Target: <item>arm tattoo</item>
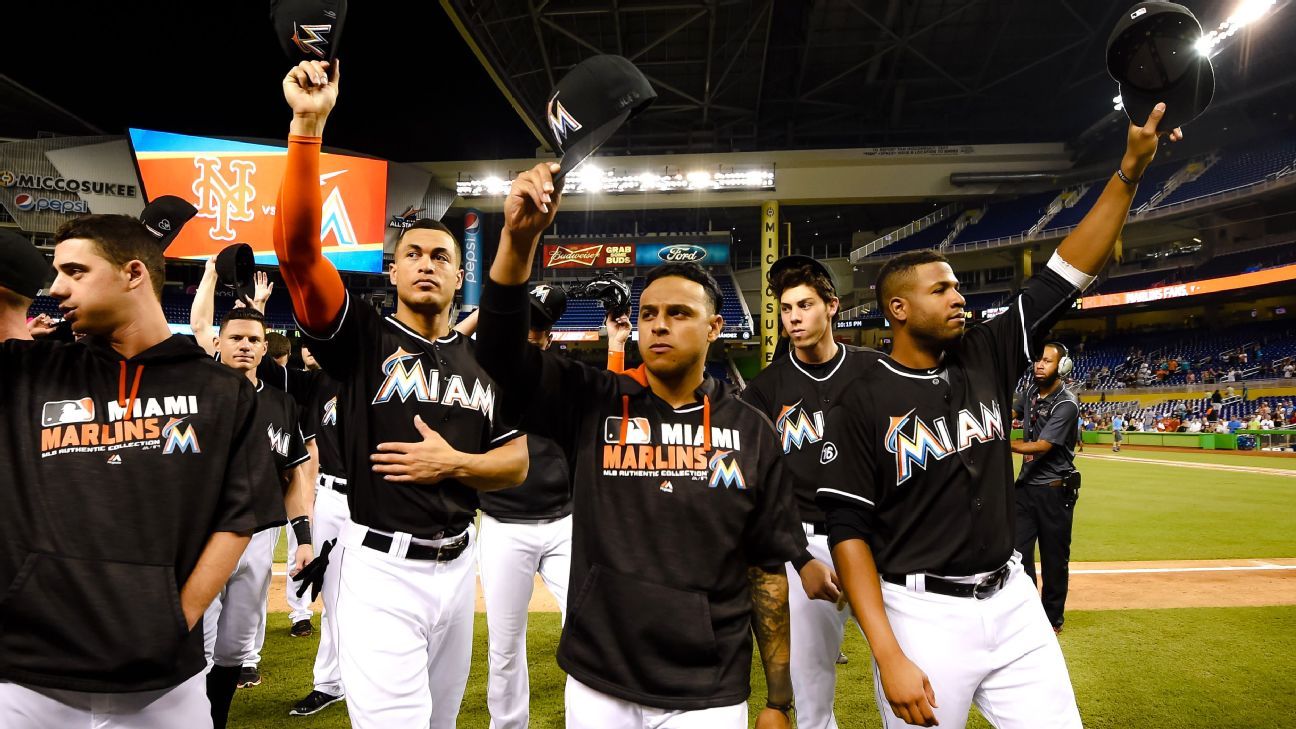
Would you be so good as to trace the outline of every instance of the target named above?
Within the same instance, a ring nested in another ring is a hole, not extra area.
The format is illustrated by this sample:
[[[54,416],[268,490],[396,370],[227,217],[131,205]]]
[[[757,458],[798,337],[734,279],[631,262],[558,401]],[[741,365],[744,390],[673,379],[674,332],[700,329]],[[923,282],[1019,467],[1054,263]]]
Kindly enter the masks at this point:
[[[751,621],[766,675],[768,701],[783,704],[789,703],[793,697],[790,675],[790,616],[788,598],[788,577],[783,569],[771,572],[759,567],[752,567],[748,569],[753,609]]]

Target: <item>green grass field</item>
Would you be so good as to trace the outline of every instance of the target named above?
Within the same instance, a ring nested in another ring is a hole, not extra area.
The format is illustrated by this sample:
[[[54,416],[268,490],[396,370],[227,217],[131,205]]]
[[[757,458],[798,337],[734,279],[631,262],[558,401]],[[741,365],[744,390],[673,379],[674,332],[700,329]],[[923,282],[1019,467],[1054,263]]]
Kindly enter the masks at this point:
[[[1086,727],[1118,729],[1203,729],[1296,726],[1296,606],[1277,607],[1069,612],[1062,643]],[[1085,481],[1078,508],[1072,559],[1079,561],[1296,557],[1296,478],[1092,459],[1079,461]],[[237,693],[230,727],[305,727],[325,729],[349,726],[343,704],[310,718],[289,718],[287,709],[310,690],[312,662],[318,638],[290,639],[286,614],[272,614],[263,656],[263,685]],[[553,660],[559,629],[557,614],[532,614],[528,640],[532,691],[532,728],[544,729],[563,727],[563,675]],[[851,663],[839,669],[837,712],[842,729],[881,726],[874,700],[867,644],[851,626],[845,647]],[[458,724],[463,729],[485,729],[490,723],[485,704],[486,633],[484,616],[478,616],[472,669]],[[1121,456],[1287,469],[1296,467],[1296,462],[1275,458],[1252,458],[1231,454],[1124,451]],[[753,671],[754,697],[764,697],[759,671]],[[974,712],[970,727],[990,726]]]

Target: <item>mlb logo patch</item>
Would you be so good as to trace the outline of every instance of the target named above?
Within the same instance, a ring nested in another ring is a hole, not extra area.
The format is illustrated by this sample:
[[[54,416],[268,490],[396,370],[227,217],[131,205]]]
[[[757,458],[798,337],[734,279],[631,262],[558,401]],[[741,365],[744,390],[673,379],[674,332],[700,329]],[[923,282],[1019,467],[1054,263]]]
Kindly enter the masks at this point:
[[[647,418],[636,417],[630,419],[627,429],[625,443],[631,445],[645,445],[651,443],[650,426]],[[605,421],[605,444],[619,444],[622,421],[622,417],[608,417]]]
[[[43,428],[69,424],[93,422],[95,417],[94,401],[89,397],[76,400],[67,400],[46,402],[43,407],[41,420]]]

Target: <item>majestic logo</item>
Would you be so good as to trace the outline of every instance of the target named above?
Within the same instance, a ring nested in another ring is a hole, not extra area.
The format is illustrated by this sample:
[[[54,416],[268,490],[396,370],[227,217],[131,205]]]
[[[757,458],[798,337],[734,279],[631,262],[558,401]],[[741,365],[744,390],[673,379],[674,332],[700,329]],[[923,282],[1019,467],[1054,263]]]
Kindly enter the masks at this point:
[[[51,427],[68,424],[93,422],[95,417],[95,407],[92,399],[88,397],[75,400],[67,400],[47,402],[43,405],[41,423],[43,427]]]
[[[670,480],[665,480],[660,484],[659,489],[664,493],[673,493],[674,489],[673,485]]]
[[[324,408],[324,413],[321,422],[322,425],[329,426],[336,426],[337,418],[336,410],[337,408],[337,398],[336,396],[326,401]]]
[[[1004,427],[997,401],[990,407],[980,403],[980,419],[965,408],[958,413],[957,442],[952,438],[945,417],[936,418],[930,426],[920,418],[914,418],[912,409],[902,416],[890,418],[890,423],[885,436],[884,447],[896,457],[896,486],[903,483],[913,475],[913,467],[926,470],[929,458],[935,461],[942,460],[952,454],[969,448],[976,442],[1005,439]],[[913,425],[907,435],[905,430],[912,419]]]
[[[474,233],[479,231],[480,227],[480,216],[475,212],[469,212],[465,214],[464,224],[466,233]]]
[[[294,21],[293,43],[304,53],[323,59],[327,58],[326,50],[328,43],[327,35],[332,31],[332,24],[305,24],[299,25]]]
[[[711,471],[708,485],[711,489],[722,485],[726,488],[733,487],[740,490],[746,490],[745,481],[736,457],[725,461],[733,452],[728,450],[717,450],[710,458],[708,464]]]
[[[193,424],[183,424],[187,418],[171,418],[167,424],[162,428],[161,434],[166,440],[163,450],[164,455],[168,455],[174,452],[182,453],[184,452],[201,453],[199,443]]]
[[[824,444],[821,450],[820,457],[820,463],[825,465],[835,460],[838,454],[838,452],[834,444],[830,442]]]
[[[589,245],[584,247],[570,248],[563,246],[555,246],[546,265],[548,267],[556,267],[561,265],[574,263],[588,267],[594,266],[603,247],[602,245]]]
[[[445,386],[442,392],[440,372],[433,369],[429,375],[425,370],[420,356],[398,347],[394,353],[384,360],[382,367],[385,378],[371,404],[388,403],[394,396],[401,402],[405,402],[412,396],[419,402],[441,403],[448,406],[457,406],[478,411],[488,418],[493,418],[494,393],[491,387],[482,385],[481,380],[475,380],[470,393],[461,375],[451,375],[445,378]]]
[[[191,187],[197,198],[198,217],[214,219],[215,223],[208,231],[213,240],[235,240],[236,234],[230,222],[251,222],[254,214],[250,203],[256,198],[256,191],[249,181],[256,170],[255,162],[247,160],[229,160],[228,167],[234,178],[232,183],[221,174],[221,159],[199,156],[194,158],[194,164],[200,174]]]
[[[289,433],[270,425],[267,428],[267,435],[269,439],[272,450],[281,456],[287,457],[290,448],[291,438]]]
[[[549,125],[555,139],[561,146],[570,133],[580,130],[582,126],[565,108],[558,99],[558,94],[556,93],[548,102],[546,112]]]
[[[114,454],[107,459],[107,465],[121,465],[123,461],[120,454]]]
[[[659,251],[658,255],[661,260],[665,262],[698,262],[704,260],[707,255],[706,249],[696,245],[678,244],[665,247]]]
[[[793,448],[800,449],[805,443],[816,443],[822,440],[824,432],[824,416],[822,410],[809,415],[801,407],[801,400],[789,406],[783,406],[775,423],[775,429],[779,433],[784,453],[789,453]]]

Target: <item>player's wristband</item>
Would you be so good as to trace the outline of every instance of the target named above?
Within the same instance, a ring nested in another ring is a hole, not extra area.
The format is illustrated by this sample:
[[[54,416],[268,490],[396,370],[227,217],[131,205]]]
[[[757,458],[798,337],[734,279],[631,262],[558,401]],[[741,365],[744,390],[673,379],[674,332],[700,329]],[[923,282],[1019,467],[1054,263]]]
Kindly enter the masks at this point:
[[[1120,167],[1118,167],[1116,173],[1119,179],[1126,184],[1133,186],[1138,184],[1142,178],[1132,179],[1127,176]]]
[[[291,527],[293,531],[298,545],[301,546],[307,546],[312,544],[312,539],[309,516],[299,516],[291,521]]]
[[[767,699],[766,707],[772,709],[776,710],[791,718],[794,711],[794,699],[785,704],[777,704]]]

